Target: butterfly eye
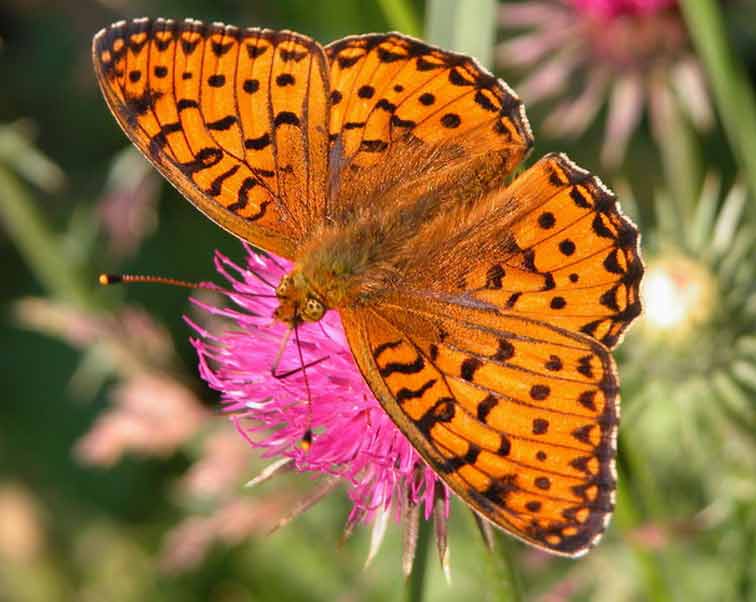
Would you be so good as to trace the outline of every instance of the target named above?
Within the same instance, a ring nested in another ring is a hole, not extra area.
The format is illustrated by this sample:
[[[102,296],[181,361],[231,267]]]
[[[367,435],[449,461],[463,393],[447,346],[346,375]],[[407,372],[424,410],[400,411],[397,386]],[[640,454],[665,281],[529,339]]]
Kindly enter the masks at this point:
[[[290,276],[284,276],[278,285],[275,290],[276,294],[279,298],[287,296],[291,288],[292,282]]]
[[[316,321],[320,320],[325,312],[325,307],[322,302],[310,296],[305,303],[302,314],[305,319],[309,321]]]

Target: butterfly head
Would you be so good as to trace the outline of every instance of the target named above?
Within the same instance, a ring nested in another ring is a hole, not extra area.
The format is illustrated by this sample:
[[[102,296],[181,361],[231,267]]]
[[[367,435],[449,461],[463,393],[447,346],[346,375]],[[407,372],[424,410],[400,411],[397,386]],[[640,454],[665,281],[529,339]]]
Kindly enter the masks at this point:
[[[322,300],[312,290],[309,284],[300,272],[295,271],[284,276],[276,288],[276,294],[279,301],[279,305],[274,312],[274,317],[279,320],[290,325],[294,325],[303,322],[314,322],[320,320],[325,313],[326,307]]]

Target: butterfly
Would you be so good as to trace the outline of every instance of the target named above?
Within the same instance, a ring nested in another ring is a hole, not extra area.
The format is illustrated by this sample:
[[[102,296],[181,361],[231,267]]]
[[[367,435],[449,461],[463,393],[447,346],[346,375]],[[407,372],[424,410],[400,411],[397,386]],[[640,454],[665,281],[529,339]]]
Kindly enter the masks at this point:
[[[596,178],[561,154],[548,154],[514,179],[512,174],[534,144],[521,99],[505,84],[469,58],[397,33],[350,36],[325,46],[294,32],[147,18],[115,23],[94,36],[93,55],[97,78],[109,107],[128,137],[167,179],[206,216],[242,240],[293,261],[293,270],[278,283],[276,318],[291,325],[320,319],[327,310],[338,310],[357,366],[384,409],[436,474],[480,516],[525,542],[558,555],[579,556],[597,543],[614,508],[619,382],[611,351],[640,311],[639,286],[643,271],[637,228],[619,210],[615,196]]]

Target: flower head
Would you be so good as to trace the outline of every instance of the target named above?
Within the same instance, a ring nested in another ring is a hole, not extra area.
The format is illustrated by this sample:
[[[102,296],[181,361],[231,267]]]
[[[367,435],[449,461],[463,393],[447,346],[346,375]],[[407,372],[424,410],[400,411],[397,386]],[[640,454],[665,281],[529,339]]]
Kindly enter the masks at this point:
[[[528,70],[529,76],[515,87],[526,103],[534,104],[557,96],[564,98],[551,111],[544,123],[544,130],[556,136],[577,137],[586,130],[606,101],[609,106],[601,160],[608,166],[616,167],[623,158],[629,140],[647,107],[657,136],[663,134],[663,105],[657,97],[666,97],[668,90],[674,91],[681,108],[699,129],[708,128],[712,121],[712,113],[702,71],[691,50],[685,26],[676,7],[676,0],[535,0],[522,3],[505,2],[501,5],[500,22],[504,28],[521,30],[518,34],[504,41],[496,50],[499,65]]]
[[[597,18],[610,19],[622,15],[642,15],[653,14],[661,10],[672,7],[676,4],[676,0],[571,0],[571,4],[578,10],[592,15]]]
[[[293,335],[286,325],[271,318],[278,302],[273,289],[290,266],[287,262],[258,254],[248,249],[246,269],[220,254],[216,254],[216,268],[230,283],[229,296],[237,308],[218,308],[195,300],[196,304],[212,314],[230,319],[236,328],[214,334],[191,322],[200,337],[193,341],[199,357],[201,374],[211,387],[221,392],[224,407],[252,446],[261,450],[265,458],[289,460],[297,470],[343,479],[354,505],[347,526],[362,520],[368,521],[393,507],[398,512],[403,498],[413,505],[424,505],[425,517],[430,517],[438,496],[446,498],[446,491],[381,407],[365,383],[352,357],[337,312],[328,312],[320,322],[300,324]],[[304,434],[310,427],[315,436],[307,451],[301,445]]]
[[[716,281],[708,269],[699,263],[683,256],[671,255],[651,262],[648,267],[643,289],[646,311],[646,326],[665,336],[676,335],[683,336],[691,329],[710,318],[713,310],[713,301],[716,295]]]
[[[160,180],[149,164],[145,162],[136,150],[130,147],[120,153],[114,160],[108,176],[106,187],[98,204],[97,213],[111,253],[117,258],[133,255],[147,235],[153,231],[157,223],[156,207],[160,188]]]
[[[756,250],[752,221],[746,209],[752,200],[740,181],[725,191],[718,176],[711,174],[705,179],[699,197],[690,204],[674,206],[674,198],[660,192],[656,206],[671,208],[680,219],[669,220],[659,211],[659,225],[646,244],[647,275],[642,292],[645,310],[642,325],[625,346],[624,382],[626,415],[634,416],[631,436],[643,441],[645,453],[657,459],[657,469],[663,474],[696,475],[717,504],[735,505],[753,497],[753,486],[748,491],[737,484],[744,474],[753,474],[756,469],[756,439],[754,435],[752,401],[756,387],[756,346],[753,335],[756,330],[756,265],[750,260]],[[717,471],[710,470],[714,458]],[[676,503],[685,503],[684,494]]]

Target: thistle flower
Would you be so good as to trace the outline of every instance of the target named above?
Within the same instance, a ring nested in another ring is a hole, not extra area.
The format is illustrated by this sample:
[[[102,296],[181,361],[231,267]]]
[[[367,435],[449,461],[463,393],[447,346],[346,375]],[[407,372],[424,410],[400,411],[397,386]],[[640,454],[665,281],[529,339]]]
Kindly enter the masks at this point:
[[[331,310],[320,322],[300,324],[295,334],[271,316],[277,304],[274,287],[291,266],[283,260],[261,255],[247,248],[247,266],[241,267],[220,253],[215,254],[216,269],[231,285],[228,295],[237,308],[219,308],[194,299],[194,303],[214,316],[226,317],[236,328],[220,333],[212,333],[186,318],[200,336],[192,340],[199,357],[200,374],[211,387],[221,392],[222,404],[248,443],[274,462],[254,483],[269,477],[285,467],[326,477],[326,486],[300,506],[308,507],[339,483],[343,483],[354,505],[345,525],[347,535],[357,523],[375,522],[376,538],[381,539],[387,513],[393,512],[397,518],[410,516],[422,509],[427,520],[433,515],[444,524],[443,539],[448,508],[448,492],[385,413],[365,383],[353,359],[337,313]],[[315,434],[307,451],[300,445],[308,428]]]
[[[601,160],[609,167],[616,167],[623,158],[629,140],[647,107],[656,131],[663,116],[656,98],[672,89],[680,106],[698,129],[708,128],[712,122],[712,113],[702,69],[692,53],[684,24],[676,8],[677,0],[542,0],[519,3],[504,2],[500,8],[500,24],[506,29],[526,30],[500,43],[497,49],[497,61],[500,66],[527,69],[530,75],[515,87],[525,102],[533,104],[552,98],[561,98],[544,122],[544,130],[554,136],[577,137],[588,128],[605,102],[609,105]]]
[[[756,468],[756,412],[753,405],[756,388],[756,267],[750,259],[756,250],[752,223],[745,211],[749,200],[742,184],[737,183],[724,194],[718,176],[707,176],[699,197],[688,212],[663,195],[655,203],[658,227],[645,247],[649,273],[642,291],[646,312],[640,329],[628,339],[625,375],[626,404],[624,438],[643,441],[643,453],[655,458],[657,474],[680,480],[687,477],[702,484],[698,495],[667,501],[677,511],[672,520],[684,519],[703,511],[693,499],[707,500],[722,507],[722,522],[741,505],[751,504],[756,488],[753,478]]]
[[[651,332],[666,336],[685,338],[689,331],[709,319],[713,310],[713,302],[716,296],[716,280],[705,266],[682,255],[669,254],[649,262],[646,279],[643,285],[643,293],[648,305],[644,324]]]

